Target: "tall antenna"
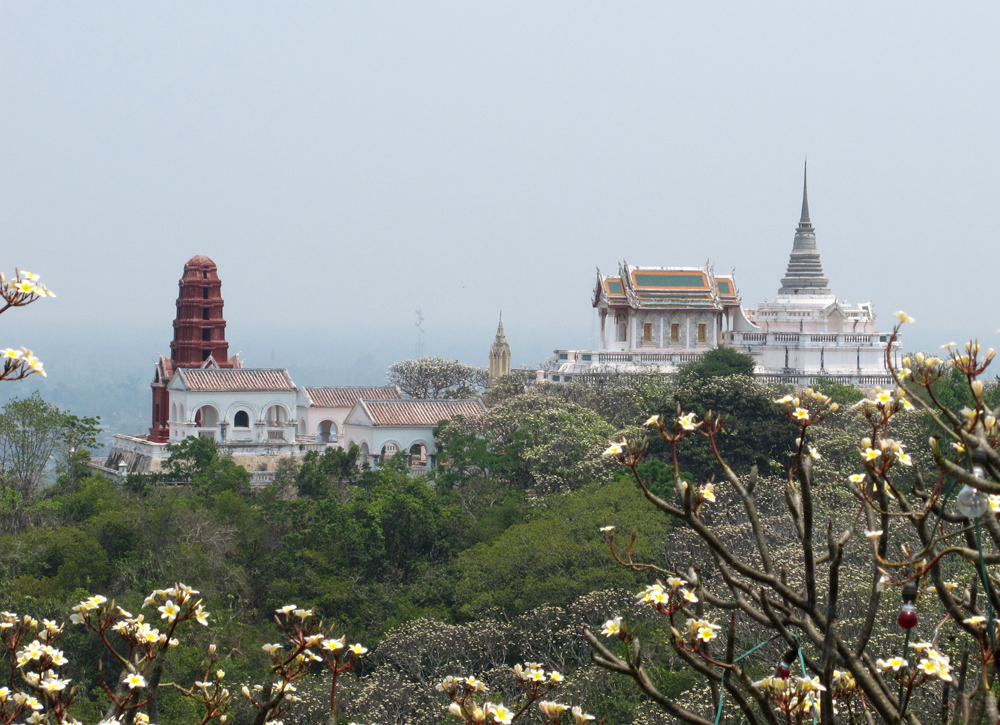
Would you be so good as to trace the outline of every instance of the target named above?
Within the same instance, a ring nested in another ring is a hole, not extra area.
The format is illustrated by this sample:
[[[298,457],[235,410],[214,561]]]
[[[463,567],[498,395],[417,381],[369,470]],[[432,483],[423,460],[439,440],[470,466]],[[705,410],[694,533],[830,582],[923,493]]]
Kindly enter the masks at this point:
[[[423,323],[425,319],[422,313],[422,309],[418,308],[415,312],[417,319],[415,325],[417,329],[416,356],[418,358],[423,357],[424,351],[424,332]]]

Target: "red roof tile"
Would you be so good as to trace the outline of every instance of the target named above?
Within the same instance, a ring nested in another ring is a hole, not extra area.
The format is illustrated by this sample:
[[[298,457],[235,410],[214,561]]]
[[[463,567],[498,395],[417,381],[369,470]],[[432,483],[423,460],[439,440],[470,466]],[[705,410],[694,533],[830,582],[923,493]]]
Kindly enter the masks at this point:
[[[295,390],[295,387],[286,369],[260,369],[254,368],[220,369],[216,368],[204,369],[194,369],[178,368],[177,372],[189,390],[205,391],[212,390],[224,391],[237,390],[266,390],[270,391]]]
[[[312,407],[342,407],[351,408],[361,399],[381,400],[388,399],[397,399],[401,397],[397,388],[393,386],[384,386],[382,387],[304,387],[303,389]]]
[[[361,400],[360,403],[368,414],[375,426],[436,426],[440,421],[459,416],[467,418],[479,418],[484,412],[484,407],[479,399],[470,399],[414,400],[403,399],[390,401],[384,400]]]

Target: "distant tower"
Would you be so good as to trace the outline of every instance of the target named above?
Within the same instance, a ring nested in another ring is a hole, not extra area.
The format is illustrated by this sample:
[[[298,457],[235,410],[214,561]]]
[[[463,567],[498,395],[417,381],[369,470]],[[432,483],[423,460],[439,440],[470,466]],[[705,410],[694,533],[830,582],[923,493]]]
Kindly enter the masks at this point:
[[[494,341],[489,352],[489,383],[493,384],[500,378],[511,373],[511,350],[505,336],[502,320],[502,314],[501,312],[497,332]]]
[[[153,408],[149,440],[164,442],[169,438],[169,398],[167,386],[176,368],[193,368],[211,366],[223,368],[241,367],[238,357],[228,358],[228,343],[225,338],[226,323],[223,316],[224,301],[221,295],[221,281],[218,276],[216,264],[207,256],[199,255],[192,258],[185,264],[183,275],[179,282],[179,294],[176,304],[176,314],[173,324],[174,331],[170,359],[160,356],[152,386]]]
[[[782,286],[777,295],[783,297],[799,295],[820,296],[833,296],[828,286],[829,280],[824,277],[816,242],[816,235],[810,219],[807,192],[806,166],[804,169],[803,196],[801,216],[794,239],[793,246],[785,276],[781,281]]]

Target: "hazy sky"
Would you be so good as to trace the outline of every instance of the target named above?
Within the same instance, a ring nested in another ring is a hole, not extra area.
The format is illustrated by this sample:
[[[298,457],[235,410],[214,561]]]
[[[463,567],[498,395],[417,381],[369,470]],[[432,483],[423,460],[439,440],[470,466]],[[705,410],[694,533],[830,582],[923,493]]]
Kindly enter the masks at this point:
[[[697,265],[709,258],[720,272],[735,269],[744,305],[775,295],[787,261],[800,206],[802,161],[809,158],[811,211],[825,270],[840,298],[874,301],[883,329],[901,307],[918,319],[906,347],[934,345],[976,334],[997,344],[1000,118],[1000,6],[902,2],[806,3],[362,2],[102,3],[0,2],[0,267],[38,272],[59,297],[0,318],[0,343],[34,346],[53,374],[95,370],[151,376],[154,355],[168,351],[178,278],[188,257],[206,253],[220,265],[231,351],[243,351],[250,365],[286,364],[310,383],[334,384],[381,376],[385,362],[414,354],[416,308],[426,316],[426,351],[483,364],[501,308],[516,364],[534,364],[557,348],[592,344],[594,268],[612,272],[620,260],[646,265]]]

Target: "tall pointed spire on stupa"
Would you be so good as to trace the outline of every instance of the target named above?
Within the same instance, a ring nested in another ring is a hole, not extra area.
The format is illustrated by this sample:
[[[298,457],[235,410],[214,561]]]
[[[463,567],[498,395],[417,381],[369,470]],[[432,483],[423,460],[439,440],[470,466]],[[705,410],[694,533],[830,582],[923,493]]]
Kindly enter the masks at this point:
[[[510,374],[511,370],[511,350],[505,336],[502,319],[502,312],[501,312],[496,335],[489,352],[489,382],[492,383],[501,377]]]
[[[800,219],[794,238],[793,246],[785,276],[781,281],[782,285],[778,292],[778,296],[806,295],[817,296],[833,296],[828,286],[829,280],[824,276],[816,242],[815,231],[810,221],[807,190],[807,165],[804,169],[802,209]]]
[[[810,220],[808,203],[807,186],[807,159],[804,164],[803,196],[802,207],[799,225],[800,229],[808,228],[812,230],[811,220]]]

